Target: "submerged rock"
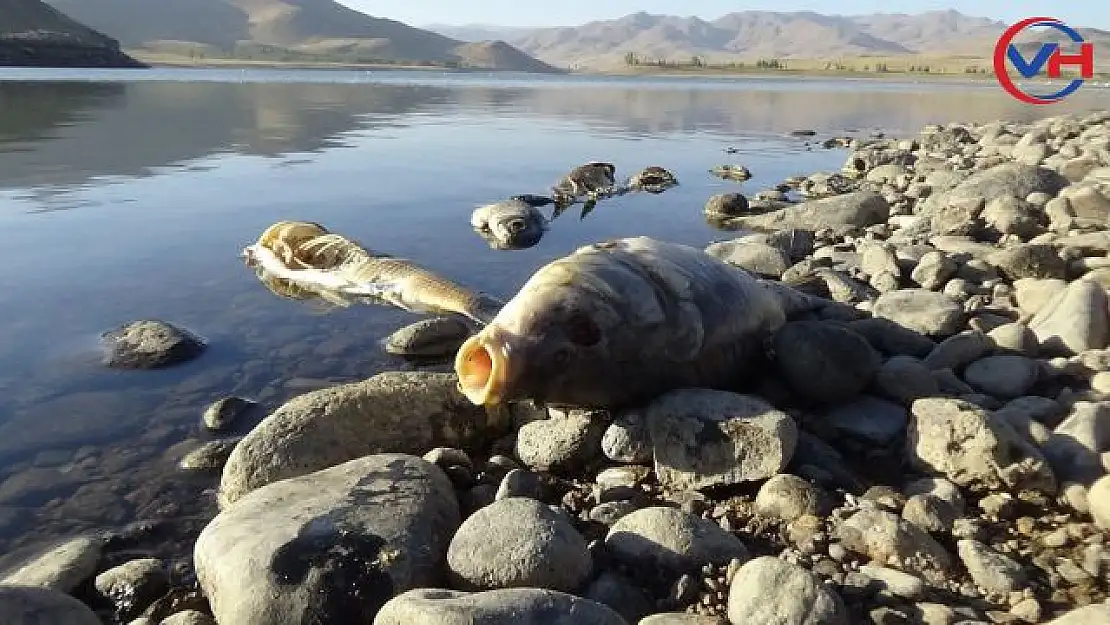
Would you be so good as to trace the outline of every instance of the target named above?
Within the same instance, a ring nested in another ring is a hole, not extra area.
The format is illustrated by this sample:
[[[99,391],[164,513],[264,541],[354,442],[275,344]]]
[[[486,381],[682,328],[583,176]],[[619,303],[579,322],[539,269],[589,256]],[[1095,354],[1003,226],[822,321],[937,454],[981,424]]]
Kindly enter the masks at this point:
[[[144,320],[131,323],[104,334],[103,338],[108,351],[105,363],[109,367],[125,369],[153,369],[167,367],[190,360],[200,355],[205,350],[205,343],[198,337],[181,328],[160,320]]]

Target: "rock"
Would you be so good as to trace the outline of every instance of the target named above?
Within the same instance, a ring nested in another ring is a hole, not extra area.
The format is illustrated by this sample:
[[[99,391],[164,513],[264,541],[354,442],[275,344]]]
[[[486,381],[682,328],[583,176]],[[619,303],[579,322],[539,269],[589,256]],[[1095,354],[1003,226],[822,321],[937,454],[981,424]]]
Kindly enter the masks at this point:
[[[538,474],[520,469],[511,469],[503,478],[494,496],[494,502],[509,498],[518,497],[527,497],[539,500],[543,489],[542,480]]]
[[[1039,349],[1039,344],[1036,336],[1025,324],[1017,323],[1007,323],[990,330],[987,335],[993,344],[996,353],[1013,353],[1032,357],[1036,356]]]
[[[243,414],[256,405],[254,401],[235,396],[227,396],[213,403],[203,412],[202,421],[207,429],[215,431],[222,431],[231,427]]]
[[[925,591],[925,584],[920,578],[895,569],[867,564],[859,568],[860,572],[876,582],[880,589],[888,592],[896,596],[911,600],[915,600],[921,598]]]
[[[653,611],[653,602],[638,588],[628,579],[622,575],[610,572],[602,572],[590,585],[584,593],[584,598],[588,599],[611,608],[622,616],[628,623],[636,623]]]
[[[1102,625],[1110,621],[1110,604],[1104,602],[1100,604],[1093,604],[1073,609],[1053,620],[1046,623],[1046,625]]]
[[[724,622],[718,617],[706,616],[684,613],[658,613],[650,616],[639,621],[638,625],[723,625]]]
[[[1073,404],[1070,413],[1053,431],[1050,437],[1043,445],[1043,452],[1060,480],[1077,482],[1086,485],[1101,477],[1106,471],[1100,455],[1110,450],[1110,403],[1081,401]]]
[[[950,279],[955,276],[958,270],[958,264],[941,251],[932,251],[921,256],[911,274],[911,279],[923,288],[934,291],[939,289]]]
[[[169,577],[161,561],[155,558],[143,558],[130,561],[103,572],[95,577],[94,586],[98,593],[113,604],[124,619],[135,616],[167,591],[169,583]]]
[[[586,541],[571,524],[567,516],[535,500],[517,497],[499,500],[477,511],[463,522],[454,535],[447,553],[447,563],[457,587],[468,590],[491,590],[503,588],[542,588],[570,592],[578,589],[591,573],[592,562]]]
[[[924,335],[942,337],[954,334],[958,331],[965,318],[962,306],[956,301],[946,295],[923,289],[903,289],[882,294],[875,302],[871,313],[877,317],[888,319],[909,329]]]
[[[975,490],[1009,489],[1054,494],[1056,490],[1055,477],[1041,453],[1018,433],[1005,419],[963,400],[942,398],[925,398],[913,403],[907,437],[908,454],[913,464],[921,470],[942,474],[957,485]]]
[[[878,371],[874,381],[876,389],[882,396],[905,405],[911,404],[914,400],[925,397],[935,396],[939,394],[939,386],[929,370],[921,360],[908,356],[896,356],[887,360]]]
[[[697,489],[766,479],[782,471],[792,458],[797,440],[797,426],[791,418],[760,398],[711,389],[679,389],[662,395],[651,402],[644,410],[654,450],[655,470],[661,485],[672,490]]]
[[[799,395],[817,403],[833,403],[854,397],[870,384],[882,363],[880,355],[863,337],[846,327],[836,324],[811,321],[798,321],[785,324],[772,337],[775,364],[783,379]]]
[[[1052,169],[1013,162],[1007,162],[971,175],[947,192],[932,196],[921,210],[928,211],[955,202],[986,198],[1011,197],[1024,198],[1035,192],[1042,192],[1054,196],[1068,184],[1068,180]]]
[[[222,511],[202,531],[196,543],[194,558],[197,577],[218,622],[240,625],[299,625],[313,618],[325,622],[355,614],[363,622],[370,622],[380,607],[394,595],[412,588],[438,585],[451,536],[459,525],[460,515],[453,486],[442,470],[418,457],[396,454],[381,454],[362,457],[319,472],[282,480],[256,489]]]
[[[434,317],[416,322],[398,330],[389,336],[384,343],[385,351],[391,354],[413,358],[437,358],[453,355],[471,333],[467,325],[457,318],[449,317]]]
[[[603,419],[603,413],[583,411],[572,411],[564,415],[526,424],[518,430],[515,447],[516,456],[525,465],[536,470],[563,473],[580,469],[594,461],[600,455],[601,442],[608,425]]]
[[[198,337],[181,328],[159,320],[142,320],[127,324],[102,336],[107,351],[105,364],[110,367],[124,369],[156,369],[170,366],[190,360],[200,355],[205,350],[205,343]]]
[[[1043,231],[1038,213],[1038,209],[1025,200],[1010,196],[1004,196],[991,199],[987,203],[981,215],[986,225],[1001,234],[1012,234],[1024,240],[1028,240]]]
[[[1010,246],[995,252],[989,258],[989,262],[1000,270],[1005,277],[1011,280],[1016,280],[1028,278],[1045,279],[1065,279],[1067,272],[1067,263],[1057,252],[1055,247],[1050,245],[1028,244]]]
[[[696,571],[705,564],[724,564],[735,558],[745,562],[748,558],[748,550],[740,540],[722,529],[715,523],[674,508],[662,507],[648,507],[633,512],[619,519],[610,529],[605,540],[605,545],[609,553],[621,562],[634,567],[658,568],[677,573]]]
[[[421,588],[402,593],[388,601],[373,620],[373,625],[629,625],[617,612],[599,603],[557,591],[537,589],[507,589],[470,593],[430,588]]]
[[[242,440],[241,436],[227,439],[210,441],[198,448],[186,454],[180,461],[178,467],[184,470],[203,471],[217,471],[223,468],[235,447]]]
[[[429,451],[422,456],[424,460],[445,470],[453,466],[463,467],[469,470],[473,470],[474,466],[473,461],[465,451],[461,449],[448,447],[438,447]]]
[[[62,592],[42,587],[34,587],[0,584],[0,614],[4,615],[4,625],[101,625],[101,621],[97,615],[80,601]]]
[[[904,355],[916,358],[925,358],[936,346],[934,341],[918,332],[907,328],[891,320],[877,317],[873,317],[852,321],[848,325],[851,329],[867,339],[870,344],[886,356],[893,356]]]
[[[1088,490],[1087,501],[1090,513],[1096,524],[1100,528],[1104,530],[1110,530],[1110,476],[1104,476],[1094,482]]]
[[[964,514],[966,503],[958,486],[945,478],[930,477],[918,479],[905,485],[903,493],[909,500],[916,496],[923,495],[934,497],[950,506],[955,516],[960,516]]]
[[[743,195],[739,193],[725,193],[711,196],[704,207],[704,212],[709,215],[718,216],[738,216],[746,214],[749,209],[749,204],[747,198]],[[711,252],[708,248],[706,252],[716,256],[717,254]]]
[[[778,247],[761,242],[738,239],[736,240],[713,244],[706,248],[706,252],[729,264],[758,275],[777,279],[781,277],[791,265],[791,260],[786,251]]]
[[[958,515],[948,503],[933,495],[927,494],[920,494],[909,497],[902,509],[902,518],[916,526],[930,533],[941,533],[952,526]]]
[[[496,420],[483,408],[472,404],[459,391],[455,374],[416,372],[386,372],[362,381],[305,393],[287,402],[262,421],[234,448],[222,473],[218,499],[221,508],[231,504],[253,489],[286,478],[300,476],[370,454],[382,452],[419,454],[438,446],[464,447],[486,436],[494,437],[510,428],[511,417]]]
[[[972,330],[959,333],[949,337],[943,341],[924,359],[924,363],[929,369],[936,370],[946,369],[957,370],[982,357],[988,353],[992,347],[990,340],[984,333]]]
[[[211,616],[199,611],[190,609],[178,612],[161,621],[161,625],[217,625],[217,623]]]
[[[1110,335],[1110,316],[1106,291],[1099,285],[1090,281],[1078,280],[1068,285],[1065,289],[1050,300],[1039,310],[1030,322],[1029,327],[1037,337],[1044,351],[1068,355],[1094,349],[1106,349]]]
[[[1064,280],[1025,278],[1013,282],[1013,298],[1019,309],[1024,315],[1033,315],[1042,310],[1047,303],[1051,301],[1064,291],[1068,285]]]
[[[1040,368],[1037,362],[1024,356],[1016,355],[997,355],[978,360],[970,364],[964,372],[964,378],[971,386],[984,393],[1000,399],[1011,399],[1025,395],[1038,381]]]
[[[862,509],[849,518],[838,527],[837,536],[847,549],[869,556],[876,564],[888,566],[922,577],[934,584],[944,583],[951,571],[952,558],[939,543],[923,530],[890,512],[877,509]]]
[[[1027,584],[1026,576],[1021,566],[1010,558],[977,541],[965,539],[957,542],[957,549],[959,556],[976,584],[988,592],[999,594],[1005,594],[1023,589]]]
[[[52,547],[41,550],[38,554],[7,570],[0,573],[0,585],[43,587],[65,593],[71,592],[94,575],[104,544],[100,537],[85,535],[61,541]]]
[[[821,419],[841,434],[874,445],[887,445],[904,432],[908,417],[906,407],[868,395],[863,395],[850,402],[831,408],[822,415]]]
[[[643,415],[638,412],[626,412],[617,416],[613,423],[609,425],[604,434],[601,443],[602,451],[607,458],[615,462],[630,464],[640,464],[649,463],[652,459],[652,450],[649,432]]]
[[[805,515],[818,516],[824,514],[828,506],[827,495],[819,488],[799,477],[788,474],[780,474],[771,478],[760,487],[754,502],[756,510],[762,515],[790,522]]]
[[[880,194],[864,191],[851,193],[810,201],[764,214],[732,218],[729,224],[758,231],[769,231],[789,229],[829,230],[835,234],[841,235],[857,229],[886,222],[889,217],[889,204]]]
[[[731,623],[750,625],[847,625],[851,622],[846,607],[838,594],[828,586],[822,584],[816,575],[799,566],[774,557],[764,556],[752,560],[742,566],[732,581],[728,599],[728,618]]]

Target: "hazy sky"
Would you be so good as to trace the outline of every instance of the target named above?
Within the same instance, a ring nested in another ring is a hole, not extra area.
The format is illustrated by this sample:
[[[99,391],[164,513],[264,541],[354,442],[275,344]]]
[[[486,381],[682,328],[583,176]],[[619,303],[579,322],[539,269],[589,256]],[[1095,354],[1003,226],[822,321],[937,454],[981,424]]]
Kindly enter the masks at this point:
[[[1060,0],[1052,1],[1006,0],[844,0],[834,3],[823,0],[750,0],[743,2],[715,0],[508,0],[340,0],[343,4],[379,17],[386,17],[418,26],[431,23],[460,24],[477,23],[531,27],[576,25],[586,21],[615,18],[641,10],[660,14],[689,15],[695,5],[698,17],[712,19],[730,12],[742,10],[812,11],[825,13],[858,14],[881,12],[917,13],[922,11],[953,8],[966,14],[1001,19],[1011,23],[1026,17],[1039,16],[1056,17],[1072,25],[1110,29],[1110,0]]]

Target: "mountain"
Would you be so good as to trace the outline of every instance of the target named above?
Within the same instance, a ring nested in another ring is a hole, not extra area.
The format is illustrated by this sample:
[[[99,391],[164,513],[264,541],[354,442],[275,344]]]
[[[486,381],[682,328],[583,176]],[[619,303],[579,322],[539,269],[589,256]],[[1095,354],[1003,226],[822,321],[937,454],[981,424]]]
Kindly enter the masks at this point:
[[[514,46],[552,65],[585,69],[608,69],[625,65],[625,58],[630,54],[644,60],[689,61],[694,55],[708,62],[750,62],[761,58],[834,60],[844,57],[961,56],[983,61],[991,58],[994,44],[1007,25],[1001,21],[966,15],[954,10],[937,10],[917,14],[889,13],[850,16],[828,15],[811,12],[740,11],[713,20],[638,12],[613,20],[596,21],[573,27],[535,29],[523,32],[489,25],[458,27],[435,26],[440,33],[499,35]],[[1096,42],[1096,47],[1104,48],[1106,38],[1093,29],[1080,29]]]
[[[0,4],[0,66],[98,67],[144,67],[141,63],[121,52],[118,42],[82,24],[39,0],[3,0]]]
[[[492,40],[507,40],[525,35],[535,29],[482,24],[451,25],[445,24],[429,24],[420,26],[420,28],[455,39],[467,42],[478,42]]]
[[[53,6],[94,27],[117,37],[126,48],[146,51],[262,58],[281,60],[328,60],[340,62],[369,62],[441,65],[524,71],[551,72],[553,68],[502,42],[478,46],[388,19],[369,16],[329,0],[48,0]]]

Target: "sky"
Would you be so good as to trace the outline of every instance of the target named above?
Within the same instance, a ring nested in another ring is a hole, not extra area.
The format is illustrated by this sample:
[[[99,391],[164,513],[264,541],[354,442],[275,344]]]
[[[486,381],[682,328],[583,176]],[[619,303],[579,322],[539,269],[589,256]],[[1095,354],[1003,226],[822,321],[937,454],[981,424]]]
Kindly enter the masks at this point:
[[[1020,0],[841,0],[832,4],[827,0],[750,0],[743,2],[716,0],[406,0],[338,0],[343,4],[378,17],[385,17],[416,26],[431,24],[490,24],[504,26],[531,27],[571,26],[594,20],[616,18],[642,10],[650,13],[691,16],[691,8],[697,6],[695,15],[709,20],[739,10],[809,11],[847,15],[883,12],[917,13],[932,10],[955,9],[968,15],[995,18],[1011,23],[1027,17],[1054,17],[1074,26],[1110,29],[1110,0],[1057,0],[1053,2]]]

